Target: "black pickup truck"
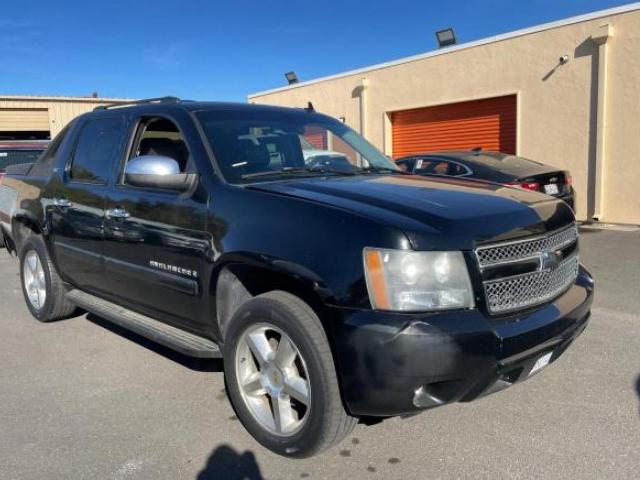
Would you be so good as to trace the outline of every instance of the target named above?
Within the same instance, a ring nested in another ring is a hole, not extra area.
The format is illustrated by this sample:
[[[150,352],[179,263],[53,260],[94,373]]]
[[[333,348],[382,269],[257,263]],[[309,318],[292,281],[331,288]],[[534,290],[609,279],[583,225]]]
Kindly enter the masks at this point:
[[[18,254],[26,306],[43,323],[88,311],[189,356],[223,359],[228,396],[241,422],[258,441],[275,452],[290,457],[310,456],[340,441],[359,422],[413,414],[448,403],[473,400],[531,377],[559,357],[586,326],[595,284],[578,260],[578,232],[572,211],[564,202],[536,192],[465,179],[425,177],[407,174],[346,125],[314,111],[255,105],[182,101],[171,97],[99,108],[72,121],[35,164],[18,174],[9,172],[0,188],[0,228],[8,249]]]

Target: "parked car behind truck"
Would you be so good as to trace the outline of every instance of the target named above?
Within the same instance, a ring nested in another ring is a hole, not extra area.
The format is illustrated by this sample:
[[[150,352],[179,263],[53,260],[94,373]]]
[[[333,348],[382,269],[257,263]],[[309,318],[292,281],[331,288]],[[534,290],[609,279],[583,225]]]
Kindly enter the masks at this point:
[[[522,157],[500,152],[484,151],[480,148],[469,151],[453,151],[433,152],[403,157],[397,160],[398,166],[405,171],[421,175],[449,176],[469,178],[494,182],[507,186],[541,192],[562,199],[573,209],[575,208],[575,193],[570,172],[566,171]]]
[[[189,102],[168,98],[100,109],[77,118],[54,141],[28,174],[6,176],[1,189],[0,224],[10,250],[19,254],[22,285],[27,308],[40,322],[60,319],[87,310],[185,354],[200,357],[223,357],[228,396],[241,422],[260,443],[283,456],[304,457],[318,453],[343,439],[360,419],[410,415],[453,402],[472,400],[527,379],[558,358],[584,329],[589,319],[594,281],[578,261],[578,233],[572,211],[565,203],[540,193],[451,178],[431,178],[403,174],[396,165],[343,123],[313,111],[244,104]],[[331,138],[326,145],[341,143],[335,169],[330,155],[313,167],[306,163],[301,140],[310,129]]]

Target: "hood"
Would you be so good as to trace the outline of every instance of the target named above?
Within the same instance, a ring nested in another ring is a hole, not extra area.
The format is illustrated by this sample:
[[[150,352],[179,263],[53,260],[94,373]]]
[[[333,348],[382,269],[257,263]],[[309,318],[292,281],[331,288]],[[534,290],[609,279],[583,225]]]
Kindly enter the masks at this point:
[[[252,184],[249,188],[321,203],[371,218],[375,221],[401,229],[408,237],[414,249],[421,250],[452,249],[473,249],[479,243],[498,241],[538,234],[564,226],[574,221],[573,213],[563,202],[542,194],[521,189],[506,187],[496,184],[463,179],[392,175],[361,175],[350,177],[329,177],[292,179],[284,181]]]

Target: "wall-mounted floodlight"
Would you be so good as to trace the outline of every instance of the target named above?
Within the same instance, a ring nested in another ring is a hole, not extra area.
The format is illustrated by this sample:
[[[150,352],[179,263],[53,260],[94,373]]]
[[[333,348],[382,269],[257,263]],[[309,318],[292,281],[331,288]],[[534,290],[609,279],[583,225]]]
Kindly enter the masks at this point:
[[[438,42],[439,48],[449,47],[447,46],[455,45],[457,42],[454,31],[451,27],[447,29],[441,30],[436,32],[436,37]]]
[[[289,85],[291,85],[299,82],[298,78],[295,72],[294,71],[290,71],[290,72],[285,73],[285,77],[288,82]]]

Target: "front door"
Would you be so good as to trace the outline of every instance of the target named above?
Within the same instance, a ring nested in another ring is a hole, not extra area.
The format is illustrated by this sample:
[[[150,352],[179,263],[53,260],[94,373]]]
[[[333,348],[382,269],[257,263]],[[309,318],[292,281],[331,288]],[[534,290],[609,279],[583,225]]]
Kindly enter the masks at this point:
[[[158,155],[172,158],[178,162],[182,173],[196,173],[191,151],[177,123],[164,117],[149,116],[138,119],[130,151],[121,169],[118,181],[110,192],[106,208],[105,231],[105,269],[111,292],[116,302],[141,313],[195,330],[200,330],[203,322],[203,270],[210,236],[205,233],[207,198],[200,190],[186,194],[127,185],[123,172],[128,159],[143,155]]]
[[[91,119],[81,125],[79,135],[63,174],[63,183],[56,190],[51,211],[51,231],[54,253],[62,277],[78,288],[95,293],[104,291],[106,287],[102,259],[104,234],[103,229],[105,202],[114,166],[122,149],[124,119],[118,116]]]

